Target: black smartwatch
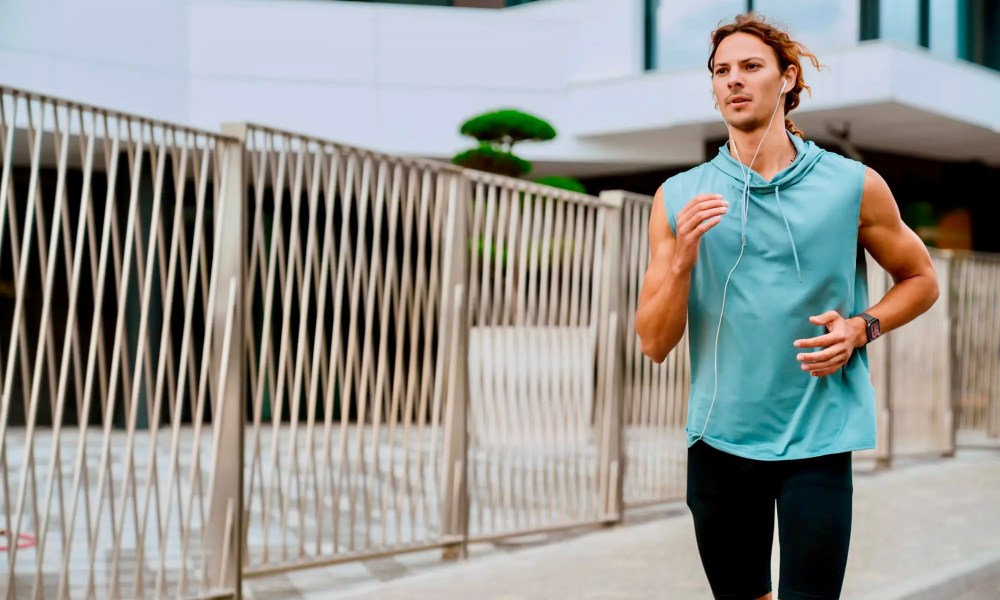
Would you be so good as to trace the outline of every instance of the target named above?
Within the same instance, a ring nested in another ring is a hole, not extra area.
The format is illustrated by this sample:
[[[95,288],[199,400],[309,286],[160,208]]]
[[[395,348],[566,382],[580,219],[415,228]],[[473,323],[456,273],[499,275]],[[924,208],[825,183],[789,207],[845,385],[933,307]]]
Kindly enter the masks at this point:
[[[866,332],[867,342],[870,343],[881,335],[879,319],[865,312],[861,312],[854,316],[863,318],[866,322]]]

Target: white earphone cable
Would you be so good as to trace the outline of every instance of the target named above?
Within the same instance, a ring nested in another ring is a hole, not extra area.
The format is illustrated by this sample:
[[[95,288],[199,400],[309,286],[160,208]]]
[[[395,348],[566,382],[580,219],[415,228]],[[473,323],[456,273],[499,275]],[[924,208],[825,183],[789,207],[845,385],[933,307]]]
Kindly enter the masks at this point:
[[[732,276],[742,259],[746,245],[746,237],[748,217],[749,191],[749,185],[752,174],[752,166],[769,131],[775,114],[787,82],[783,83],[768,124],[749,165],[745,167],[740,159],[737,146],[732,137],[732,131],[728,123],[726,124],[730,134],[729,142],[733,149],[744,176],[744,185],[742,197],[742,215],[741,246],[739,255],[728,275],[724,286],[719,318],[714,346],[714,386],[712,399],[705,419],[703,428],[696,441],[701,440],[705,433],[717,397],[718,387],[718,350],[728,288]]]

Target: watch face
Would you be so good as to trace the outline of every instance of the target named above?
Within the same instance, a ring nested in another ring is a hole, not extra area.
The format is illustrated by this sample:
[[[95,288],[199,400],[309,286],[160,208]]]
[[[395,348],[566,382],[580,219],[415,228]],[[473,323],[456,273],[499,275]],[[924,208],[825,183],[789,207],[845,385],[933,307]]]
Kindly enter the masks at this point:
[[[880,324],[878,320],[873,320],[869,325],[869,334],[870,332],[869,338],[872,340],[880,336]]]

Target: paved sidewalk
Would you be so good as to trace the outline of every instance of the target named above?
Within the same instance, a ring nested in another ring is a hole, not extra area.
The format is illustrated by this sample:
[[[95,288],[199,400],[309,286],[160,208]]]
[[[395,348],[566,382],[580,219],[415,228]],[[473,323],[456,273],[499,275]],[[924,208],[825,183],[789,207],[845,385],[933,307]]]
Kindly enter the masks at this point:
[[[257,600],[425,600],[514,600],[583,599],[608,600],[711,599],[698,556],[687,507],[680,503],[642,512],[633,512],[625,526],[470,547],[470,559],[454,563],[442,563],[439,551],[291,574],[278,579],[249,581],[247,597]],[[872,471],[867,464],[855,465],[855,513],[850,557],[843,598],[847,600],[941,599],[974,600],[1000,597],[1000,451],[993,449],[962,449],[956,457],[900,460],[888,471]],[[772,563],[776,590],[778,581],[777,539]]]

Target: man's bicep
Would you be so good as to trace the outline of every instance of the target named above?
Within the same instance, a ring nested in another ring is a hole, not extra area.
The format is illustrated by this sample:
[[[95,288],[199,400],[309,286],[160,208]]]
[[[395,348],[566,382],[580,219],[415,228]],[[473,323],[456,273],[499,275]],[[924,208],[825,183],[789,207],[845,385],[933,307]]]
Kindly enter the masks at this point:
[[[640,303],[654,294],[668,274],[669,261],[674,249],[675,239],[671,230],[662,196],[662,187],[655,195],[648,226],[649,248],[649,261],[640,293]]]
[[[866,172],[859,227],[859,241],[880,266],[888,272],[895,281],[918,275],[932,267],[930,256],[923,242],[912,229],[903,222],[897,205],[887,184],[877,172],[869,168]]]
[[[651,256],[651,260],[656,257],[661,245],[665,244],[672,248],[674,241],[674,236],[670,226],[662,193],[662,187],[657,190],[654,198],[649,221],[648,232]]]

